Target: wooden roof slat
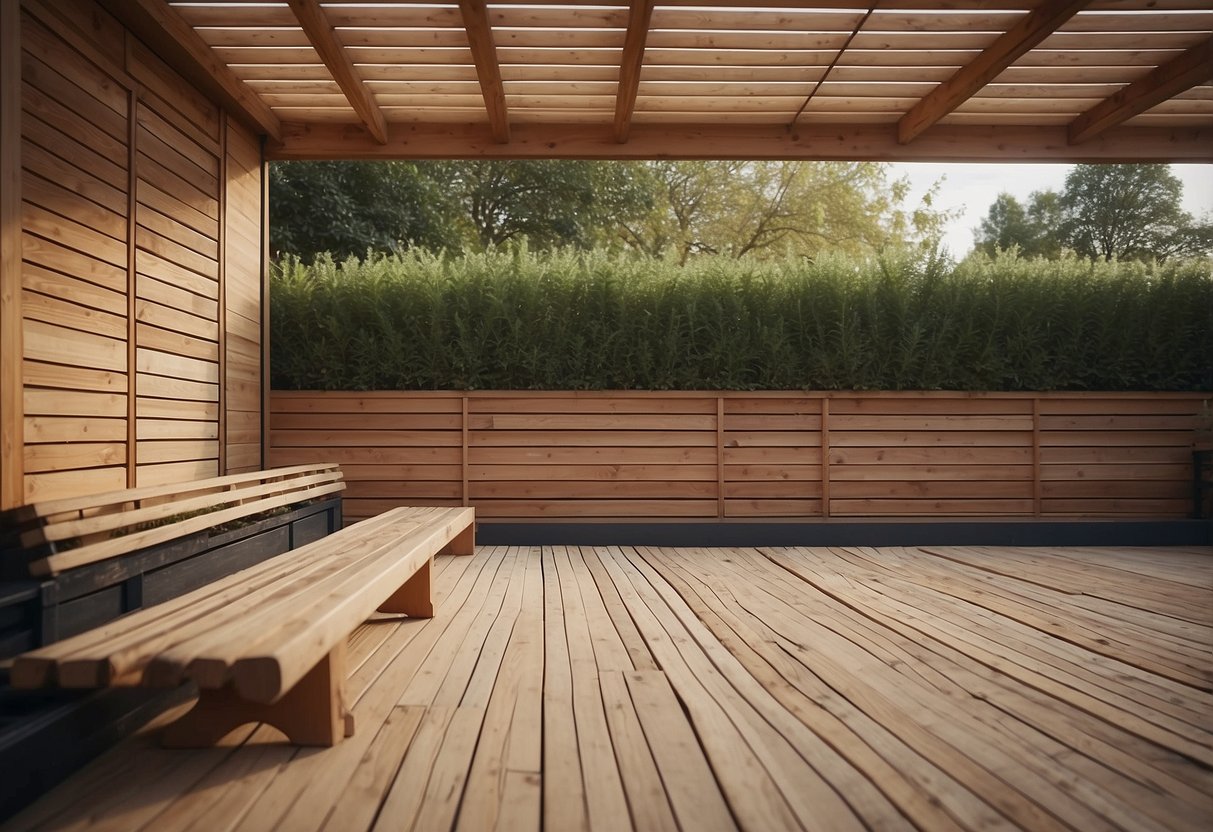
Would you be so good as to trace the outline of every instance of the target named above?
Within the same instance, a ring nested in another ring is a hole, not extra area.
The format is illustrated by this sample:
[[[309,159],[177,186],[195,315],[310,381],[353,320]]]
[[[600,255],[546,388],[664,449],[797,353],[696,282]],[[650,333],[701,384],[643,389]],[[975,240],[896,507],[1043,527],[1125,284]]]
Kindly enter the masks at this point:
[[[281,137],[281,123],[267,105],[219,59],[188,22],[161,0],[99,0],[101,6],[144,42],[176,71],[244,121],[259,134],[266,134],[277,140]]]
[[[1082,114],[1068,126],[1068,140],[1072,145],[1089,140],[1105,130],[1162,103],[1176,94],[1209,80],[1213,75],[1213,37],[1129,85]]]
[[[512,123],[557,131],[598,125],[612,144],[629,141],[632,123],[679,132],[718,120],[731,129],[768,128],[798,98],[805,111],[784,128],[886,129],[894,121],[903,139],[937,122],[953,129],[1041,127],[1042,142],[1083,113],[1213,36],[1213,9],[1206,0],[945,0],[732,0],[308,0],[321,9],[365,100],[378,105],[389,145],[395,123],[410,131],[470,129],[480,141],[514,142]],[[277,117],[350,131],[356,121],[338,74],[327,67],[284,0],[169,1],[184,22],[260,103]],[[1173,129],[1205,125],[1213,86],[1198,83],[1124,115],[1122,124]],[[637,32],[635,9],[647,9],[648,23]],[[978,146],[958,150],[958,159],[984,152]],[[630,149],[602,150],[599,156],[631,155]],[[153,0],[110,0],[116,3],[151,4]]]
[[[287,0],[290,8],[298,20],[311,44],[331,73],[351,107],[353,108],[372,137],[382,145],[387,142],[387,130],[385,121],[371,93],[364,85],[345,48],[339,41],[318,0]]]
[[[903,144],[910,142],[942,117],[953,110],[1059,27],[1085,6],[1089,0],[1044,0],[977,57],[917,104],[898,121],[897,140]]]
[[[488,17],[487,6],[484,0],[459,0],[459,6],[479,78],[485,106],[488,113],[494,139],[500,143],[509,142],[510,129],[497,52],[494,43],[494,36]]]
[[[616,141],[622,143],[627,141],[639,87],[647,40],[655,3],[651,0],[632,0],[621,64],[614,117],[614,129]]]

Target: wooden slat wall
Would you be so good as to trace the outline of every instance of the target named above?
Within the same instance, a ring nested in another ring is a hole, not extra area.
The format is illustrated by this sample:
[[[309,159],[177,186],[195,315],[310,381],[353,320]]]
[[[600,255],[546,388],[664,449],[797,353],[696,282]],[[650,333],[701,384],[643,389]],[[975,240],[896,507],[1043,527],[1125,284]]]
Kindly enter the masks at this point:
[[[144,48],[132,47],[128,61],[133,75],[143,86],[138,95],[136,146],[136,302],[137,486],[143,486],[217,476],[219,472],[220,291],[219,270],[222,154],[220,114]]]
[[[274,392],[271,397],[269,464],[275,466],[330,461],[342,463],[347,483],[345,514],[355,520],[400,504],[472,504],[485,519],[673,519],[708,518],[1120,516],[1179,517],[1190,512],[1190,449],[1202,397],[1196,394],[974,394],[920,393],[806,394],[785,393],[348,393]]]
[[[228,470],[260,467],[260,433],[255,416],[260,411],[261,151],[253,140],[90,0],[25,0],[21,4],[20,140],[21,198],[21,356],[5,355],[22,378],[18,460],[5,459],[5,481],[17,472],[23,491],[4,495],[5,506],[132,486],[190,480],[219,474],[224,406],[233,447]],[[233,275],[229,286],[220,286],[224,266]]]
[[[128,396],[130,392],[128,291],[129,147],[130,96],[119,80],[60,40],[43,20],[22,13],[22,230],[22,310],[24,322],[24,500],[31,501],[124,487],[127,483]]]

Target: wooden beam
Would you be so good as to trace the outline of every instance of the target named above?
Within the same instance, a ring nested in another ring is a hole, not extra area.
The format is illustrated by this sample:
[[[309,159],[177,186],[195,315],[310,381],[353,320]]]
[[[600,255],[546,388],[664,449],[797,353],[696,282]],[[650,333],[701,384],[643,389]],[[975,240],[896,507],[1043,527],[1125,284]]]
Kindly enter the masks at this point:
[[[0,509],[12,508],[24,503],[23,360],[21,205],[22,160],[21,117],[22,106],[21,83],[21,24],[20,3],[15,0],[0,0]]]
[[[1090,0],[1046,0],[1026,15],[972,61],[922,99],[901,118],[897,125],[898,141],[903,144],[911,141],[942,118],[953,111],[994,79],[997,75],[1046,38],[1086,5]]]
[[[256,133],[278,139],[281,135],[281,122],[267,105],[215,55],[213,51],[189,24],[165,0],[98,0],[99,5],[106,9],[171,67],[199,90],[244,122]]]
[[[384,118],[370,91],[361,78],[343,45],[338,42],[333,28],[317,0],[288,0],[288,4],[302,27],[308,39],[319,55],[343,93],[372,137],[382,145],[387,142],[387,130]]]
[[[1126,86],[1074,119],[1068,127],[1068,137],[1071,144],[1081,143],[1120,123],[1153,107],[1196,85],[1213,78],[1213,37],[1171,61],[1155,69],[1146,76]]]
[[[500,69],[485,0],[459,0],[459,5],[489,118],[493,137],[497,143],[508,143],[510,139],[510,128]]]
[[[646,41],[655,0],[632,0],[621,64],[614,123],[616,141],[622,143],[627,141],[639,85]]]
[[[1065,125],[1050,127],[1027,126],[941,125],[910,145],[900,144],[891,125],[800,123],[789,130],[785,125],[669,125],[633,124],[627,144],[617,143],[611,129],[601,124],[515,124],[509,145],[496,143],[486,124],[391,124],[386,146],[371,141],[362,127],[354,125],[283,123],[284,141],[266,147],[266,159],[449,159],[470,158],[707,159],[984,162],[1213,162],[1213,127],[1115,127],[1077,148],[1068,144]]]

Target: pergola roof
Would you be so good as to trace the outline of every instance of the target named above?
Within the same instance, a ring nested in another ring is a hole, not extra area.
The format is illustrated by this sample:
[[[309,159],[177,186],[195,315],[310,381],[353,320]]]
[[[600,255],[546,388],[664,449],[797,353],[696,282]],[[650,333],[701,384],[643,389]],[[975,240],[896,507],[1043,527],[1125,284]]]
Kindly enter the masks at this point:
[[[106,6],[194,82],[204,84],[270,139],[267,150],[272,158],[447,157],[461,156],[630,158],[679,157],[1048,160],[1213,161],[1213,10],[1207,0],[952,0],[932,3],[919,0],[736,0],[723,4],[693,0],[616,0],[404,2],[290,0],[286,2],[103,0]]]

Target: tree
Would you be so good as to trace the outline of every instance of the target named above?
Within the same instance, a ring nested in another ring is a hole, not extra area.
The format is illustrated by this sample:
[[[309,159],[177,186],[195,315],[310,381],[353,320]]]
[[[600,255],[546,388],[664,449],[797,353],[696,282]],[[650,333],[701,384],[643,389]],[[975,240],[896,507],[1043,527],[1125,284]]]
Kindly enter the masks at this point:
[[[998,251],[1017,248],[1022,256],[1054,258],[1059,256],[1061,247],[1059,234],[1060,216],[1060,196],[1053,190],[1032,192],[1027,209],[1012,195],[1003,191],[995,200],[978,230],[976,248],[992,256]]]
[[[1081,255],[1094,258],[1144,259],[1201,254],[1213,250],[1213,232],[1208,222],[1198,223],[1181,209],[1182,183],[1165,164],[1110,164],[1106,165],[1077,165],[1066,178],[1065,188],[1060,200],[1062,238],[1068,246]]]
[[[460,245],[450,218],[455,208],[438,181],[413,162],[280,162],[270,165],[270,248],[275,254],[294,253],[309,262],[317,253],[327,251],[340,260],[352,255],[364,256],[368,250],[390,251],[415,245],[435,249]]]
[[[629,165],[607,162],[538,160],[534,161],[485,161],[444,162],[436,168],[436,176],[460,207],[465,239],[485,249],[526,238],[534,249],[569,245],[586,248],[603,241],[619,219],[648,208],[650,196]]]
[[[672,249],[682,262],[695,253],[716,253],[738,258],[791,252],[809,257],[825,250],[857,252],[878,250],[912,236],[938,236],[944,216],[925,205],[908,216],[899,206],[907,190],[904,182],[887,182],[885,166],[869,163],[704,161],[700,162],[656,162],[649,166],[656,201],[652,212],[622,226],[623,237],[630,245],[653,255]]]

